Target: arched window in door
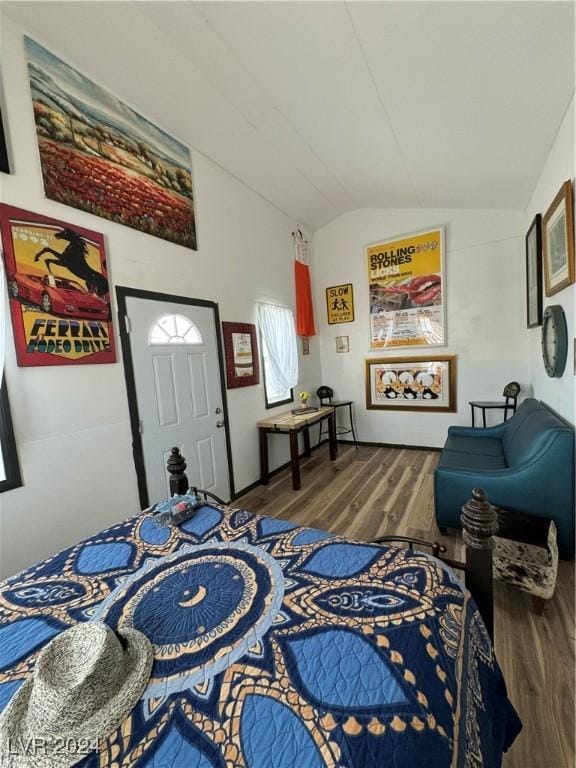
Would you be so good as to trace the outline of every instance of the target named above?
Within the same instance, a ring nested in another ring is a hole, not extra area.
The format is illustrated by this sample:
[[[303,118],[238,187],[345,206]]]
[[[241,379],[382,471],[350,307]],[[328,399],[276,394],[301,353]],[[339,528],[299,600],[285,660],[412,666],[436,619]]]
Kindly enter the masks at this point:
[[[151,328],[149,336],[149,344],[154,345],[180,344],[191,345],[199,345],[204,343],[202,335],[196,324],[188,318],[179,314],[164,315],[156,321]]]

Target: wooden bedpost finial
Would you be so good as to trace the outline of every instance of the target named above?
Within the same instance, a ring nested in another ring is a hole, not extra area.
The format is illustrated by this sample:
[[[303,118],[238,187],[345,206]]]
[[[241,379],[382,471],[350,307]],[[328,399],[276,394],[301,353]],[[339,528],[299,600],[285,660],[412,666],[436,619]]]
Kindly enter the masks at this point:
[[[461,521],[463,532],[463,539],[466,546],[466,586],[474,597],[490,638],[494,637],[493,579],[492,568],[492,551],[494,547],[493,535],[498,532],[498,521],[496,509],[489,503],[486,493],[483,489],[477,488],[472,491],[472,497],[462,507]]]
[[[475,549],[494,549],[493,536],[498,532],[498,519],[496,510],[489,502],[485,491],[481,488],[475,488],[472,492],[472,497],[462,506],[461,522],[463,530],[463,540],[466,545]]]
[[[167,463],[167,469],[170,475],[169,481],[170,491],[172,495],[176,494],[181,495],[186,493],[189,487],[188,480],[185,471],[187,466],[185,458],[182,456],[178,447],[173,447]]]

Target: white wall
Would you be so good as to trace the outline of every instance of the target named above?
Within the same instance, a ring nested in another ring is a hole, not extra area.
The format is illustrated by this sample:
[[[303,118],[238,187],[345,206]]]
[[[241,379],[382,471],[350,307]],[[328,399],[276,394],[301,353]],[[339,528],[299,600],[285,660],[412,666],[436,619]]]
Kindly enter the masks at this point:
[[[43,195],[22,36],[25,32],[4,17],[2,27],[2,69],[7,120],[15,174],[1,177],[1,201],[105,233],[112,283],[219,302],[221,320],[255,322],[255,301],[267,299],[293,305],[293,248],[290,234],[296,224],[203,156],[192,152],[199,248],[197,253],[45,199]],[[0,495],[0,577],[6,576],[139,510],[122,361],[111,365],[37,368],[17,368],[9,327],[6,370],[24,487]],[[266,415],[263,385],[228,391],[235,486],[239,490],[258,479],[259,470],[256,421]],[[312,339],[310,356],[301,359],[301,388],[314,389],[320,380],[318,342]],[[272,467],[289,459],[286,439],[272,439]],[[40,41],[66,58],[66,34],[53,40],[36,33]],[[105,48],[91,38],[92,56],[99,57]],[[154,59],[170,58],[157,41]],[[107,49],[108,58],[117,54]],[[82,67],[89,77],[92,70]]]
[[[561,379],[547,377],[544,367],[541,352],[541,328],[528,329],[531,376],[535,395],[574,424],[576,420],[576,382],[573,357],[574,341],[576,334],[576,287],[574,283],[551,297],[544,296],[544,308],[549,305],[561,305],[564,309],[567,319],[569,348],[567,366]],[[560,127],[526,211],[526,231],[537,213],[544,214],[560,188],[563,182],[576,176],[575,143],[575,103],[573,98]]]
[[[520,381],[524,395],[530,394],[528,357],[525,317],[523,250],[524,213],[511,211],[432,210],[383,210],[365,209],[346,214],[316,232],[314,236],[315,287],[319,322],[323,383],[333,387],[338,398],[355,400],[359,440],[411,445],[443,446],[447,428],[450,424],[470,424],[469,399],[498,399],[506,382],[514,380]],[[458,413],[419,413],[365,410],[365,358],[421,354],[422,350],[398,349],[385,353],[369,351],[369,315],[367,266],[363,247],[372,242],[444,224],[446,235],[447,328],[447,347],[430,348],[430,354],[453,353],[458,356]],[[328,326],[326,318],[325,288],[347,282],[354,284],[356,319],[353,323]],[[335,353],[335,337],[339,335],[350,335],[349,354]]]

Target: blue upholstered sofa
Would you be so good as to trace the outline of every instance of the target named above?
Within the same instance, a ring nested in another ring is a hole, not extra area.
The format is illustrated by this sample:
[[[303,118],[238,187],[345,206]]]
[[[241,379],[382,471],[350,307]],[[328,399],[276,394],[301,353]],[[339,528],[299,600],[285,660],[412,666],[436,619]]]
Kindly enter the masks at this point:
[[[470,496],[471,488],[480,486],[486,490],[489,499],[496,507],[535,515],[554,520],[558,531],[558,545],[563,556],[573,556],[574,549],[574,428],[536,399],[526,399],[519,407],[514,416],[504,423],[488,428],[450,427],[438,466],[435,471],[435,500],[436,520],[439,528],[458,527],[461,507]]]

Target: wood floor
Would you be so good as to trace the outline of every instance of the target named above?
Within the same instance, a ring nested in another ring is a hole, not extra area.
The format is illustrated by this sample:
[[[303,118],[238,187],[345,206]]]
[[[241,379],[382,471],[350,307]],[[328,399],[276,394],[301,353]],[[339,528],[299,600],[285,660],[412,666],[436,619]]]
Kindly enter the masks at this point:
[[[380,535],[396,534],[440,541],[448,546],[448,556],[462,558],[460,537],[441,537],[435,525],[433,502],[433,471],[440,455],[436,452],[366,447],[358,448],[341,445],[338,460],[329,463],[326,445],[302,463],[302,491],[292,491],[289,470],[276,475],[267,486],[259,486],[234,503],[258,514],[289,519],[303,525],[322,528],[360,540],[368,540]],[[504,759],[504,768],[575,768],[574,726],[574,563],[561,561],[556,592],[541,617],[532,613],[528,595],[505,585],[495,583],[495,631],[497,656],[507,682],[509,695],[523,722],[523,730]]]

